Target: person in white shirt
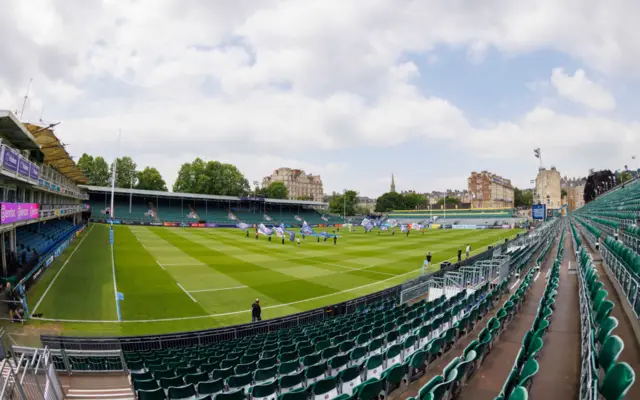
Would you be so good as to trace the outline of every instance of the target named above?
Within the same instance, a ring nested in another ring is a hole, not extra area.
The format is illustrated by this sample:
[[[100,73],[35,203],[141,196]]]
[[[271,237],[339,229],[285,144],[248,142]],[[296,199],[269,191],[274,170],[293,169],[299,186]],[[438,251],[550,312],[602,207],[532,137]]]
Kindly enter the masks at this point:
[[[471,245],[467,244],[466,249],[466,258],[469,258],[470,252],[470,246]]]

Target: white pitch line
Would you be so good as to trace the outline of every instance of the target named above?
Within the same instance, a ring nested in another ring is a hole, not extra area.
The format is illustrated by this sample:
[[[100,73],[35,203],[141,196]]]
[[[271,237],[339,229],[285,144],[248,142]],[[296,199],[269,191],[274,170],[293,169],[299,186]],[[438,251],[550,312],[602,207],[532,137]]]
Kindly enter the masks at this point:
[[[176,283],[187,295],[193,302],[197,302],[195,298],[193,298],[189,292],[185,290],[183,286],[180,283],[176,282]]]
[[[248,288],[248,286],[234,286],[236,287],[217,288],[211,289],[207,289],[193,290],[187,291],[190,293],[210,292],[220,291],[233,290],[239,289]]]
[[[164,265],[163,267],[163,263],[162,265],[157,259],[156,262],[163,270],[165,270]]]
[[[85,320],[63,319],[59,319],[36,317],[30,319],[45,321],[77,323],[138,323],[161,322],[192,320],[214,318],[249,313],[251,310],[241,310],[223,313],[184,317],[157,319],[135,320],[125,320],[121,321],[115,320]],[[316,300],[327,298],[384,283],[393,279],[416,273],[422,271],[422,267],[417,269],[413,270],[385,279],[364,285],[324,295],[276,305],[272,306],[262,307],[262,309],[271,309],[284,307]],[[480,248],[471,252],[471,255],[478,252],[485,251]],[[457,256],[455,256],[443,261],[457,260]]]
[[[93,228],[93,223],[90,228],[77,245],[69,256],[65,261],[60,269],[56,274],[35,306],[31,312],[31,314],[34,314],[39,306],[58,277],[67,264],[81,245],[85,239],[89,234]]]
[[[540,273],[541,272],[538,272],[534,278],[534,281],[537,281],[538,277],[539,279]]]
[[[516,285],[520,282],[520,279],[516,279],[518,280],[510,287],[510,290],[513,290]]]
[[[202,263],[197,263],[199,264],[193,263],[173,263],[169,264],[165,263],[163,264],[166,268],[166,266],[206,266],[206,264]]]

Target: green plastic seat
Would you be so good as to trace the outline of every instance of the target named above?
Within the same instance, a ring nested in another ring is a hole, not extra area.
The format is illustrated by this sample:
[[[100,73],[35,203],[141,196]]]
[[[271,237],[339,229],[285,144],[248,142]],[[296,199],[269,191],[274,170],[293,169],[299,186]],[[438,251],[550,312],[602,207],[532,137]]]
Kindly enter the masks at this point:
[[[348,368],[347,368],[339,373],[338,376],[339,385],[341,386],[341,393],[351,395],[356,387],[360,385],[362,382],[359,366],[353,366]]]
[[[617,335],[609,336],[603,344],[598,354],[597,359],[597,363],[599,367],[604,371],[605,375],[611,367],[613,367],[617,361],[618,357],[624,348],[624,343]]]
[[[319,363],[309,367],[305,369],[305,377],[307,381],[307,384],[311,384],[325,378],[325,373],[327,369],[326,363]]]
[[[365,360],[367,353],[366,349],[363,347],[356,347],[349,353],[349,357],[351,365],[361,365]]]
[[[245,400],[245,391],[244,389],[240,389],[238,390],[220,393],[218,393],[212,398],[215,400]]]
[[[276,356],[268,358],[263,358],[257,361],[257,369],[265,369],[270,368],[277,365],[278,363]]]
[[[383,383],[383,390],[385,394],[385,397],[401,385],[403,380],[405,376],[405,366],[397,364],[385,370],[382,375],[381,380]]]
[[[621,362],[611,368],[605,376],[599,389],[599,393],[607,400],[620,400],[624,398],[635,380],[635,374],[632,368],[626,362]]]
[[[278,379],[278,383],[279,387],[281,393],[285,393],[299,389],[304,387],[304,383],[305,379],[304,371],[295,374],[282,376]]]
[[[291,362],[281,363],[277,366],[277,372],[279,376],[284,376],[294,374],[298,372],[299,366],[299,365],[297,361],[289,361]]]
[[[366,381],[362,384],[356,389],[356,395],[358,400],[377,400],[380,394],[383,389],[382,385],[382,381],[374,378]]]
[[[170,378],[164,378],[160,379],[160,385],[163,389],[168,390],[170,386],[171,387],[179,387],[184,385],[185,383],[182,377],[172,377]]]
[[[521,386],[518,386],[514,388],[512,392],[508,398],[508,400],[528,400],[528,390]]]
[[[600,325],[595,338],[598,343],[602,344],[609,337],[611,333],[618,325],[618,320],[614,317],[609,316],[602,321]]]
[[[171,400],[190,399],[197,394],[195,388],[194,384],[187,384],[182,386],[176,387],[170,387],[168,390],[168,396]]]
[[[216,380],[212,380],[198,383],[197,387],[197,391],[199,395],[213,395],[222,392],[224,389],[224,382],[221,378]]]
[[[145,372],[136,373],[132,373],[130,374],[131,380],[132,382],[139,381],[144,381],[152,379],[154,379],[154,377],[151,372],[147,371]]]
[[[308,392],[303,388],[291,391],[282,393],[282,391],[277,400],[308,400]]]
[[[137,392],[139,400],[166,400],[167,398],[165,391],[163,388],[158,388],[154,390],[140,390]]]
[[[216,380],[217,379],[226,379],[234,374],[233,369],[234,368],[220,368],[222,369],[217,369],[212,372],[212,379]]]
[[[529,358],[526,362],[522,368],[519,379],[518,386],[526,388],[530,388],[532,378],[536,375],[539,370],[539,363],[533,358]]]
[[[322,400],[334,398],[338,396],[338,389],[337,382],[335,377],[328,377],[320,380],[314,383],[310,386],[308,390],[313,400]]]
[[[275,400],[277,397],[278,384],[276,381],[272,381],[272,382],[264,384],[258,384],[251,387],[249,391],[250,397],[251,399],[262,400]]]
[[[456,381],[458,372],[455,368],[447,375],[447,379],[441,383],[435,386],[431,391],[433,394],[433,400],[442,400],[449,391],[454,382]]]
[[[609,315],[614,306],[613,302],[608,300],[604,300],[600,305],[597,310],[597,312],[595,316],[595,321],[598,326],[599,326],[601,322],[605,320]]]
[[[257,384],[263,384],[267,382],[274,380],[277,374],[277,368],[274,364],[271,368],[259,369],[254,372],[254,382]]]
[[[380,354],[369,357],[365,363],[364,374],[365,372],[365,379],[377,378],[376,379],[381,377],[383,370],[383,363],[384,359]]]
[[[135,391],[142,390],[148,390],[146,391],[153,390],[159,388],[159,386],[156,380],[154,379],[150,379],[146,380],[137,380],[132,382]]]
[[[231,390],[235,390],[239,389],[246,390],[251,385],[253,378],[253,373],[250,372],[245,374],[232,376],[226,379],[226,386]]]

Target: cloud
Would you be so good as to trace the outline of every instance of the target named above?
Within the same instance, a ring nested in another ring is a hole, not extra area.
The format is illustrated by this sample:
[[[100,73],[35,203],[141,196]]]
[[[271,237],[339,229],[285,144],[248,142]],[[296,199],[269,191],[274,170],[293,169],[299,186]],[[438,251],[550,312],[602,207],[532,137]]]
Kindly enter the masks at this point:
[[[602,111],[610,111],[616,108],[614,96],[605,89],[587,78],[585,71],[582,69],[578,69],[573,76],[566,73],[563,68],[556,68],[552,70],[551,83],[557,91],[559,95],[577,103],[582,104],[595,110]]]
[[[44,104],[46,119],[65,120],[57,131],[73,155],[89,152],[115,158],[117,130],[123,129],[122,151],[134,155],[139,165],[156,165],[171,186],[179,165],[197,156],[236,163],[250,180],[259,180],[279,166],[299,167],[323,176],[327,193],[347,187],[362,188],[363,195],[378,195],[389,186],[376,184],[394,169],[399,179],[419,190],[444,189],[440,187],[417,187],[428,184],[462,188],[465,183],[453,184],[473,166],[501,159],[501,174],[528,183],[536,161],[526,162],[533,147],[543,147],[545,161],[563,163],[583,175],[582,168],[617,163],[632,145],[638,146],[638,123],[618,116],[564,115],[548,100],[523,113],[480,124],[470,122],[471,111],[451,101],[444,92],[437,95],[423,84],[429,67],[421,71],[420,58],[438,67],[448,62],[437,49],[462,49],[469,62],[482,63],[495,52],[507,58],[538,51],[560,52],[606,79],[636,79],[640,70],[640,36],[634,33],[640,4],[629,0],[604,5],[596,0],[542,0],[532,3],[492,0],[480,3],[428,1],[359,0],[347,1],[284,1],[184,2],[168,0],[109,1],[91,0],[38,0],[36,5],[10,0],[0,15],[3,60],[0,64],[0,108],[18,109],[30,77],[35,78],[24,119],[37,119]],[[568,76],[562,69],[550,80],[560,95],[599,110],[613,110],[616,104],[606,91],[579,72]],[[424,154],[440,152],[433,142],[449,143],[455,150],[443,157],[456,160],[458,170],[439,175],[439,181],[416,177],[404,180],[402,168],[431,167],[427,156],[406,163],[403,146],[424,147]],[[352,173],[353,164],[373,159],[375,163],[390,164],[387,171]]]

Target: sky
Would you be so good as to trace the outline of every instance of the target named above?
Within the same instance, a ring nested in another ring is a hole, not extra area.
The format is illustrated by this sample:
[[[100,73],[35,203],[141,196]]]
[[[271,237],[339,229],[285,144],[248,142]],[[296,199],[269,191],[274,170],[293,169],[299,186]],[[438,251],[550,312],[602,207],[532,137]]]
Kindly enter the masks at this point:
[[[640,34],[637,28],[640,2],[633,0],[487,0],[483,1],[335,0],[278,1],[274,0],[5,0],[0,17],[0,109],[20,110],[29,82],[33,78],[22,120],[33,122],[62,122],[55,130],[75,160],[84,152],[111,160],[116,156],[131,155],[140,168],[156,166],[171,188],[181,164],[198,157],[235,164],[251,182],[260,181],[278,167],[298,168],[323,177],[325,194],[350,188],[372,198],[388,191],[393,172],[397,190],[427,191],[465,188],[470,171],[488,170],[510,179],[519,187],[530,187],[541,161],[533,157],[533,148],[541,148],[543,167],[555,166],[565,177],[587,176],[589,169],[637,167],[640,150],[639,98],[640,88]],[[119,149],[116,143],[119,129],[123,131]]]

